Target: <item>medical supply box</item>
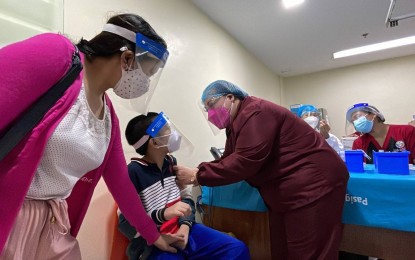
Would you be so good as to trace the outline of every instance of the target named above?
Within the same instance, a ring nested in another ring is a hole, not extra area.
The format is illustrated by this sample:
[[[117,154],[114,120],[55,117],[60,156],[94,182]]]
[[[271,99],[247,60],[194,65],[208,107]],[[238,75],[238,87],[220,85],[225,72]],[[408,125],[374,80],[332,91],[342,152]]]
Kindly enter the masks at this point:
[[[364,172],[363,161],[364,155],[363,151],[357,150],[346,150],[345,153],[345,162],[349,172],[357,172],[359,173]]]
[[[375,172],[383,174],[392,174],[409,175],[409,164],[408,164],[410,152],[406,151],[398,152],[374,152],[373,153],[375,169]]]

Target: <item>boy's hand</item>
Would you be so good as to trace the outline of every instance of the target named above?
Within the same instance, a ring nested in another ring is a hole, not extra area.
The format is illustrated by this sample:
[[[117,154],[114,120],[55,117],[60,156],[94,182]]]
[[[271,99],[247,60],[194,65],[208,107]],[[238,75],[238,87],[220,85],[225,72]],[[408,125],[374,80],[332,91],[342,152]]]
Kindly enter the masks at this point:
[[[175,217],[179,217],[188,216],[191,214],[191,210],[190,206],[186,203],[180,201],[170,207],[166,208],[166,209],[164,212],[164,218],[167,220],[169,220]]]
[[[176,253],[177,251],[177,249],[169,245],[179,242],[184,242],[184,238],[180,235],[181,236],[174,234],[161,234],[159,238],[154,242],[154,245],[158,248],[163,251],[171,252],[172,253]]]
[[[172,246],[176,247],[182,250],[184,250],[188,242],[188,239],[190,228],[188,225],[182,224],[179,229],[176,235],[183,238],[183,240],[179,240],[173,243],[172,242]]]

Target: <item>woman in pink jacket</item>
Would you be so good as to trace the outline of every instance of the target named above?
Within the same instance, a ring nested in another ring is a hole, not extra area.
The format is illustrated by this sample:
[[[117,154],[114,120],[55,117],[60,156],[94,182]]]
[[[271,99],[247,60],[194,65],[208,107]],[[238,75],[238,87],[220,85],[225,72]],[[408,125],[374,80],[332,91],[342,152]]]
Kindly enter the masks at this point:
[[[0,162],[0,259],[82,259],[76,237],[97,183],[102,176],[115,200],[125,216],[147,241],[163,250],[176,251],[168,245],[180,238],[172,236],[160,236],[154,223],[147,215],[129,179],[121,144],[119,122],[109,98],[105,93],[111,87],[119,97],[131,100],[130,106],[142,105],[137,98],[145,96],[148,101],[154,90],[159,74],[167,59],[166,43],[145,20],[135,14],[122,14],[111,17],[102,32],[89,41],[82,39],[77,45],[81,53],[83,70],[72,84],[43,118]],[[36,36],[0,49],[0,137],[32,107],[30,106],[66,73],[69,67],[76,48],[68,39],[61,35],[49,33]]]

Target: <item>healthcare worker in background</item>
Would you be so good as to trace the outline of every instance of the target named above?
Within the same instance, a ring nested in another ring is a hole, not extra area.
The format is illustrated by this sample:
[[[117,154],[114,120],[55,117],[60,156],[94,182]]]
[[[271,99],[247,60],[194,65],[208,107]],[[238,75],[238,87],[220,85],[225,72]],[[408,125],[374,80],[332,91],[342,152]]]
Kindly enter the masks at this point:
[[[410,125],[397,125],[385,124],[385,118],[381,112],[375,107],[366,103],[358,103],[353,105],[347,110],[346,117],[348,124],[353,124],[355,130],[363,134],[353,142],[352,150],[361,149],[367,153],[370,159],[366,158],[366,163],[373,164],[373,151],[378,151],[380,150],[393,152],[402,151],[410,151],[409,160],[411,164],[415,162],[415,128]]]
[[[330,126],[326,120],[321,119],[321,114],[315,106],[311,105],[303,105],[298,108],[297,115],[310,125],[314,129],[322,135],[330,146],[338,153],[344,150],[344,147],[340,140],[334,135],[330,133]]]
[[[248,95],[245,91],[228,81],[218,80],[208,85],[202,95],[202,102],[210,122],[220,129],[226,129],[227,139],[223,156],[218,160],[202,163],[196,168],[181,166],[175,166],[178,181],[184,184],[215,186],[225,185],[244,180],[259,190],[269,210],[272,259],[325,259],[330,260],[338,258],[338,251],[342,235],[342,213],[349,174],[344,163],[334,150],[330,147],[321,135],[311,128],[302,120],[285,108],[268,101]]]

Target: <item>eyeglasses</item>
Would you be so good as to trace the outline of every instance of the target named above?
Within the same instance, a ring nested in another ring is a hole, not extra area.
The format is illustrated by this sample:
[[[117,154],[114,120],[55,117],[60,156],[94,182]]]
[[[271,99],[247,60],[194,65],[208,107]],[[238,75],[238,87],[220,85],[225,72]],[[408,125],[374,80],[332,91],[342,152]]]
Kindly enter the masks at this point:
[[[352,122],[363,116],[365,116],[365,118],[368,114],[368,113],[357,111],[359,112],[356,112],[353,114],[351,120],[352,118]]]
[[[213,108],[215,104],[219,101],[219,99],[223,97],[224,96],[220,96],[212,98],[206,103],[206,105],[204,107],[204,111],[207,112],[208,112],[208,110]]]
[[[321,113],[317,112],[306,112],[302,113],[301,119],[302,117],[303,119],[308,117],[313,116],[320,118],[321,117]]]

